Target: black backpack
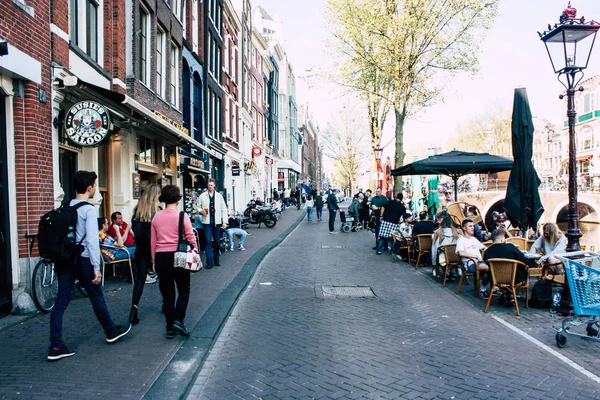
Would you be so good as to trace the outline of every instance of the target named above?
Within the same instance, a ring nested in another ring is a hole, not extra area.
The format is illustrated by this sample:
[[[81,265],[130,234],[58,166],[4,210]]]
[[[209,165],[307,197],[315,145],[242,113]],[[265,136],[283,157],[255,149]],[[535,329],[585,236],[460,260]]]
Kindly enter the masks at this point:
[[[85,238],[85,234],[79,243],[76,242],[76,226],[78,218],[77,209],[85,205],[92,205],[84,201],[72,206],[65,204],[58,208],[47,213],[41,217],[38,228],[38,241],[39,253],[41,257],[49,259],[56,263],[72,260],[75,257],[80,255],[83,250],[83,246],[81,244]]]
[[[529,301],[529,306],[533,308],[537,308],[548,309],[552,306],[553,297],[552,288],[553,288],[552,283],[544,280],[538,280],[534,285],[532,289],[531,297]]]

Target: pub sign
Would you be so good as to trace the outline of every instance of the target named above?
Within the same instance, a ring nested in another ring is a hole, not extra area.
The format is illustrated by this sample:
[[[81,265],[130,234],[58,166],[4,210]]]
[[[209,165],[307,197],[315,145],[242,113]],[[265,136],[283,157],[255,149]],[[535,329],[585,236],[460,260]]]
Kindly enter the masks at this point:
[[[75,103],[66,114],[65,125],[66,136],[69,141],[76,145],[84,147],[95,147],[99,145],[109,137],[112,130],[112,126],[108,110],[102,105],[93,101],[88,100]]]

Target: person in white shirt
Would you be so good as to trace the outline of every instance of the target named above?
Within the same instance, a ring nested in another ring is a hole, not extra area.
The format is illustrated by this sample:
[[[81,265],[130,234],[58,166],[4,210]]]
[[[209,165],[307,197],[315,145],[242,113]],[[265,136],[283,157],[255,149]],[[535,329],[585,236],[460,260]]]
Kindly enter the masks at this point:
[[[475,264],[472,259],[477,260],[477,264],[478,270],[481,276],[480,295],[484,298],[487,294],[486,286],[487,286],[489,279],[488,274],[489,268],[483,261],[481,251],[486,248],[474,235],[474,222],[470,219],[465,219],[462,223],[463,236],[458,238],[456,242],[456,252],[460,257],[466,270],[470,272],[475,272]]]
[[[410,213],[405,213],[403,217],[403,222],[400,224],[399,229],[400,232],[404,238],[412,238],[412,231],[413,215]]]

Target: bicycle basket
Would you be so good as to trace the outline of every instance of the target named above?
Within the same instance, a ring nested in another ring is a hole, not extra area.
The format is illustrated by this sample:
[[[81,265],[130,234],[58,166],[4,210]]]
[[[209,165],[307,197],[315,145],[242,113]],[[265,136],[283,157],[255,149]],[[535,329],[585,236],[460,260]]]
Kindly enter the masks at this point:
[[[579,315],[594,316],[600,316],[600,271],[596,270],[576,261],[568,259],[563,259],[565,264],[565,269],[568,281],[575,314]]]

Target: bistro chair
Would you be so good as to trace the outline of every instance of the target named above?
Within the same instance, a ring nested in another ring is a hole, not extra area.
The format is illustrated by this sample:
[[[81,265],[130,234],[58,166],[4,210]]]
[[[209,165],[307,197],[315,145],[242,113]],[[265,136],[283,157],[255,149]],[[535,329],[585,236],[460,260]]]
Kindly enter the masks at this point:
[[[397,256],[402,257],[402,254],[405,250],[407,254],[407,259],[409,264],[411,263],[413,256],[413,251],[414,249],[412,245],[412,240],[402,237],[400,233],[396,231],[392,231],[391,236],[393,245],[392,252],[392,261],[394,264]]]
[[[517,247],[522,251],[529,251],[533,245],[534,241],[526,239],[526,238],[515,236],[508,238],[506,240],[507,243],[511,243]]]
[[[421,257],[427,255],[431,256],[432,246],[432,234],[421,234],[416,236],[418,247],[418,254],[415,269],[418,269]]]
[[[525,302],[525,307],[528,308],[529,291],[529,279],[527,279],[523,282],[515,283],[516,274],[518,266],[519,265],[527,268],[526,264],[516,260],[510,259],[496,258],[487,260],[492,282],[492,287],[496,286],[501,289],[508,289],[512,294],[514,299],[516,315],[520,317],[520,312],[516,293],[517,289],[521,289],[525,290],[526,301]],[[490,294],[484,310],[487,314],[493,296]]]
[[[132,266],[131,255],[126,247],[119,247],[102,244],[100,244],[100,248],[102,249],[114,251],[123,251],[127,254],[127,258],[120,259],[116,260],[109,260],[104,254],[100,254],[102,270],[102,286],[104,286],[105,269],[106,265],[113,265],[113,276],[115,276],[115,272],[116,264],[124,263],[128,263],[130,271],[131,277],[131,282],[134,283],[134,278]]]
[[[463,281],[466,280],[466,283],[469,284],[468,277],[472,275],[474,282],[474,288],[477,298],[481,297],[480,296],[479,288],[480,282],[480,276],[478,268],[479,268],[479,263],[477,259],[470,257],[462,257],[467,259],[473,263],[475,271],[473,272],[468,271],[461,260],[459,267],[462,271],[462,274],[457,285],[456,294],[459,294]]]
[[[460,259],[456,253],[456,243],[440,245],[438,249],[442,249],[440,256],[443,254],[443,260],[440,259],[435,267],[436,271],[436,275],[435,279],[437,280],[443,277],[443,287],[447,286],[446,285],[448,273],[453,268],[460,268],[461,263]]]

